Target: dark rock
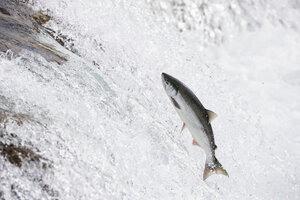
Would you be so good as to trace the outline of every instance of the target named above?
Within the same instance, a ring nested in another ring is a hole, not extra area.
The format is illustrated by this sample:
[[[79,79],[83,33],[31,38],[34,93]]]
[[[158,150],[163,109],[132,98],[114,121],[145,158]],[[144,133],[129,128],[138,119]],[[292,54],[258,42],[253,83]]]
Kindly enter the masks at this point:
[[[52,197],[56,197],[56,200],[59,195],[58,191],[57,191],[52,188],[47,184],[45,184],[41,186],[43,191],[45,191],[48,195]]]
[[[44,169],[45,169],[51,166],[47,159],[44,158],[37,153],[35,153],[39,150],[34,150],[35,148],[28,146],[23,145],[21,141],[15,133],[9,133],[5,130],[8,123],[14,123],[18,125],[18,126],[22,126],[27,120],[27,122],[38,123],[32,119],[30,115],[20,113],[16,113],[8,111],[9,110],[0,109],[0,154],[5,158],[12,164],[20,168],[24,162],[37,165]]]
[[[0,154],[6,158],[10,163],[18,167],[21,167],[22,165],[23,160],[25,159],[29,162],[39,162],[40,160],[40,156],[36,155],[34,152],[29,149],[25,147],[19,146],[15,146],[14,144],[10,144],[8,145],[1,142],[0,143]]]
[[[4,8],[0,8],[0,13],[4,14],[5,15],[10,15],[10,13]]]

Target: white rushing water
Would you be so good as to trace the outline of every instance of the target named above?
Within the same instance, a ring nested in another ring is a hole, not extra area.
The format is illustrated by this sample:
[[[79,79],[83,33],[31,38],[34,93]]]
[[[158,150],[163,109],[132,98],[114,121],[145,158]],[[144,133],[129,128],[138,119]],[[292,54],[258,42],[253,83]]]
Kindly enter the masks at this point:
[[[33,9],[49,9],[49,13],[53,18],[45,26],[72,38],[76,54],[66,50],[48,36],[40,34],[41,40],[52,44],[69,58],[63,65],[47,61],[37,53],[23,50],[20,57],[13,57],[9,52],[0,56],[0,108],[11,112],[28,114],[32,120],[25,120],[21,126],[12,121],[6,123],[5,131],[16,135],[22,144],[36,148],[41,156],[51,162],[51,167],[43,170],[30,164],[19,167],[13,165],[0,155],[0,199],[165,199],[300,199],[300,175],[298,167],[300,163],[300,50],[300,28],[299,24],[300,6],[298,1],[286,1],[280,5],[271,2],[233,1],[205,1],[206,11],[197,10],[197,4],[192,1],[165,1],[57,0],[34,0]],[[205,156],[201,149],[192,145],[192,137],[186,129],[180,134],[181,122],[163,90],[160,76],[163,71],[182,81],[193,90],[205,107],[217,113],[219,117],[212,122],[217,147],[216,155],[229,174],[229,178],[221,175],[213,175],[205,181],[202,180]],[[182,9],[189,17],[184,22],[172,8],[181,2],[185,3]],[[196,19],[204,20],[201,26]],[[5,129],[1,126],[0,134]]]

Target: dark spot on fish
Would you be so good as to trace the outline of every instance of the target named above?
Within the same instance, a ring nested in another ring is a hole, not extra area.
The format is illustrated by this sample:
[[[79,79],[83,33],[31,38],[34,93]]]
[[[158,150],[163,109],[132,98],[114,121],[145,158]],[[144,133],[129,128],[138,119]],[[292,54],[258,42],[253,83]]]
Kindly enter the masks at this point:
[[[181,109],[179,105],[175,99],[171,97],[171,100],[175,107],[179,109]]]

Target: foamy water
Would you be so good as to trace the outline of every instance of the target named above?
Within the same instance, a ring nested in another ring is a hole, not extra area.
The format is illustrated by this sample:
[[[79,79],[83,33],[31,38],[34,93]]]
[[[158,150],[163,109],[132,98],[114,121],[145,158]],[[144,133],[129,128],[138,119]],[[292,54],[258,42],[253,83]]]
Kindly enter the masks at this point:
[[[241,10],[234,21],[226,11],[230,2],[224,1],[217,6],[208,2],[207,6],[223,10],[218,17],[214,11],[208,12],[205,19],[218,19],[223,17],[225,22],[219,21],[224,28],[217,41],[205,36],[201,27],[181,32],[160,13],[151,1],[67,1],[59,0],[47,1],[34,1],[33,10],[48,9],[52,18],[45,26],[72,39],[72,52],[61,46],[48,35],[39,35],[40,40],[51,44],[69,59],[62,64],[48,61],[36,52],[22,50],[18,56],[2,53],[0,60],[0,108],[10,114],[6,123],[0,121],[1,142],[17,144],[33,149],[49,167],[44,168],[32,162],[25,162],[20,168],[0,155],[0,197],[6,199],[298,199],[300,192],[300,179],[298,170],[300,141],[299,131],[300,107],[299,87],[300,39],[296,18],[300,12],[297,2],[287,1],[284,12],[274,12],[279,8],[266,1],[261,7],[274,10],[272,19],[263,13],[264,9],[249,6],[246,13],[241,6],[234,10]],[[205,181],[202,180],[205,156],[201,149],[192,145],[192,137],[188,131],[180,132],[182,123],[176,113],[162,88],[160,76],[163,71],[182,81],[193,90],[205,107],[217,113],[219,117],[212,122],[217,147],[217,157],[229,174],[229,178],[221,175],[214,175]],[[273,21],[274,19],[290,20],[288,27]],[[245,22],[253,23],[254,29],[238,28]],[[19,123],[15,116],[20,113],[28,115]],[[165,12],[164,16],[176,21],[174,16]],[[254,20],[248,16],[261,16]],[[193,4],[187,2],[186,10]],[[188,23],[196,23],[191,19]]]

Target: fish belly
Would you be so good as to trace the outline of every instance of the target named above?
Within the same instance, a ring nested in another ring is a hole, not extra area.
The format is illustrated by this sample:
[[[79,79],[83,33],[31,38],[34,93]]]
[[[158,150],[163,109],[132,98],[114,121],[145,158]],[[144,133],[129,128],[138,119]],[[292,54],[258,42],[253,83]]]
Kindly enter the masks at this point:
[[[206,155],[210,155],[210,145],[209,140],[204,130],[203,126],[193,110],[192,109],[184,100],[179,94],[176,100],[179,104],[181,109],[175,108],[182,121],[186,124],[186,126],[189,130],[192,136],[203,150],[205,151]]]
[[[188,128],[192,136],[203,150],[205,151],[206,155],[210,155],[210,147],[208,138],[206,134],[203,130],[203,127],[195,127],[187,125],[186,125]]]

